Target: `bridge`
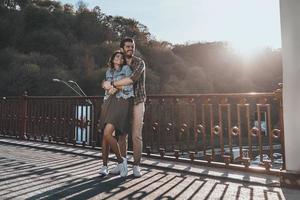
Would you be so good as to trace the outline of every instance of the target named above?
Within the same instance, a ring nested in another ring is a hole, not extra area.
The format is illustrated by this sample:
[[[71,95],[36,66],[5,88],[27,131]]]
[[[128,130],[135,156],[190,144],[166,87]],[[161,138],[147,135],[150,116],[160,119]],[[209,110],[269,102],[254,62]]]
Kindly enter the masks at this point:
[[[285,172],[285,153],[282,108],[282,90],[279,88],[269,93],[204,94],[192,95],[149,95],[146,104],[145,121],[143,131],[143,159],[142,164],[145,176],[136,180],[129,176],[128,179],[122,180],[118,177],[112,176],[102,180],[97,173],[101,163],[101,133],[98,126],[103,97],[98,96],[84,97],[41,97],[24,95],[19,97],[4,97],[0,99],[0,128],[3,175],[1,196],[7,198],[27,198],[31,199],[50,198],[118,198],[122,199],[141,198],[176,198],[183,199],[230,198],[259,197],[275,199],[296,198],[297,190],[285,189],[281,186],[297,185],[297,180]],[[37,180],[41,184],[34,184]]]

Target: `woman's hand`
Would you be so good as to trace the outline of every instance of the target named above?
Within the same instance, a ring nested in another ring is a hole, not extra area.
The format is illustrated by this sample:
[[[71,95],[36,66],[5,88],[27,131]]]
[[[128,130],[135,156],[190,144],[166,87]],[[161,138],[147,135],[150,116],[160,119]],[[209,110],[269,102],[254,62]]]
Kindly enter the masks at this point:
[[[109,89],[108,92],[109,95],[115,94],[118,90],[119,89],[113,87]]]
[[[103,81],[102,84],[102,88],[106,90],[109,90],[114,87],[110,84],[112,83],[108,81]]]

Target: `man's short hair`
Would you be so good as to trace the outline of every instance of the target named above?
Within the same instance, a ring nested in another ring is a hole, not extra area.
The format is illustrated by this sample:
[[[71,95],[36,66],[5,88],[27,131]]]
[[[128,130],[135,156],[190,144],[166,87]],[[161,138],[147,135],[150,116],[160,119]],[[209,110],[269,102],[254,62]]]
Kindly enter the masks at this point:
[[[129,42],[134,43],[134,40],[131,38],[127,37],[123,39],[122,40],[120,43],[120,48],[124,48],[126,42]]]

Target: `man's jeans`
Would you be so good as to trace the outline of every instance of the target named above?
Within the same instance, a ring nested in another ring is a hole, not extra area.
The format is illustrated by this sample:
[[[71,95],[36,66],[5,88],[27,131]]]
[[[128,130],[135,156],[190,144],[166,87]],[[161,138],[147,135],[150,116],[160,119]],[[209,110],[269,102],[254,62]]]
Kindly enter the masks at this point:
[[[133,106],[133,110],[132,129],[132,135],[133,149],[134,165],[139,165],[141,160],[142,152],[142,135],[143,121],[145,109],[145,103],[140,103],[138,104]],[[121,153],[123,157],[126,157],[127,151],[127,135],[124,135],[119,137],[119,141],[118,142],[120,147]]]

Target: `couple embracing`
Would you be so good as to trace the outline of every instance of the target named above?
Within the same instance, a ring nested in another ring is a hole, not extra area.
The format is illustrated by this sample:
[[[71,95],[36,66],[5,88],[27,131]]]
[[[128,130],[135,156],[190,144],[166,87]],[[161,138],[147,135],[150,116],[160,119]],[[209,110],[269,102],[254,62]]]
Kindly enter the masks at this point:
[[[100,121],[100,127],[102,130],[103,137],[102,144],[102,151],[103,165],[101,168],[99,173],[103,176],[107,176],[109,173],[114,174],[118,174],[122,177],[126,177],[128,173],[127,160],[128,133],[132,132],[133,154],[134,161],[133,166],[133,175],[136,177],[141,177],[142,175],[139,165],[141,160],[142,152],[142,134],[143,120],[145,109],[145,102],[146,98],[145,87],[145,62],[140,58],[134,56],[135,50],[135,44],[133,39],[129,38],[125,38],[120,43],[120,50],[113,53],[109,61],[105,79],[101,86],[105,89],[105,95],[101,110]],[[107,163],[110,150],[110,147],[116,155],[118,164],[113,169],[109,171]],[[118,140],[113,135],[114,133]]]

